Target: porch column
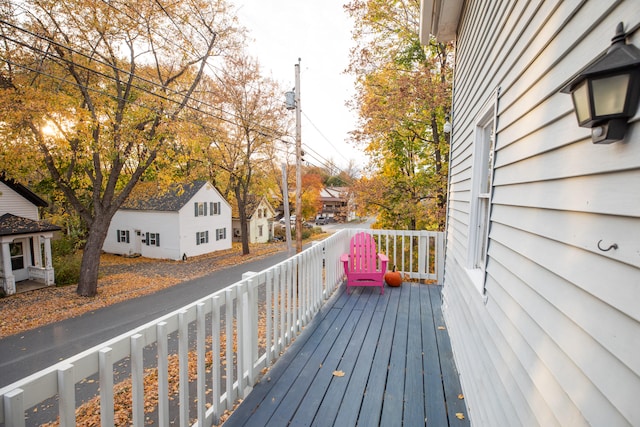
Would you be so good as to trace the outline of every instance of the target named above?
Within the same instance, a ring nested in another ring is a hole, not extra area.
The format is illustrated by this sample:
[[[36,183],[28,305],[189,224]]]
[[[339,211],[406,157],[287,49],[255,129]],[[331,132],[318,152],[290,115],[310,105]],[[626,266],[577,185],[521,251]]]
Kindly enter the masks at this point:
[[[16,293],[15,284],[15,278],[12,272],[11,259],[9,244],[10,243],[6,242],[2,244],[2,261],[3,267],[4,285],[4,289],[7,295],[12,295]]]
[[[40,236],[36,236],[31,238],[34,243],[34,258],[33,262],[34,266],[39,267],[43,267],[42,256],[42,239]]]
[[[52,268],[51,243],[51,237],[44,237],[45,255],[45,268],[50,269]]]

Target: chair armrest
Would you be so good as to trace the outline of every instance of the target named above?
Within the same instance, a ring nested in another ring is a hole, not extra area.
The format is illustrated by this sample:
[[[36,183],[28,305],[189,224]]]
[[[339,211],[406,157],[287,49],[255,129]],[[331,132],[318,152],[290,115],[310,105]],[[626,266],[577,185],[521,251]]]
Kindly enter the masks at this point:
[[[340,258],[340,261],[344,263],[344,262],[348,262],[349,260],[349,254],[342,254]]]
[[[381,260],[379,261],[388,262],[389,258],[384,254],[382,253],[378,253],[378,258]]]

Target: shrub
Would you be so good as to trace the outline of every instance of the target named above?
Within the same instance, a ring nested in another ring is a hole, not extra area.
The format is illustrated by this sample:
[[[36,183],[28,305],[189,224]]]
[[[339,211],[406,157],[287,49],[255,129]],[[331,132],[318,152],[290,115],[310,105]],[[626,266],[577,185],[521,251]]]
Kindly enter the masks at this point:
[[[55,281],[57,286],[61,286],[73,284],[78,284],[80,273],[80,268],[82,256],[82,252],[75,252],[70,254],[60,255],[57,254],[53,257],[52,262],[55,273]]]

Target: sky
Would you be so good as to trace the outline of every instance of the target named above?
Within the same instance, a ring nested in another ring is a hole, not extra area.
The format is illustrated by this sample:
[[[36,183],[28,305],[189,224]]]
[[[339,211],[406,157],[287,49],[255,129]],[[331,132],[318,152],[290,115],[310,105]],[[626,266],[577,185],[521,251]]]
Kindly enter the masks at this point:
[[[344,104],[354,93],[353,75],[344,74],[349,62],[349,50],[353,43],[351,37],[352,21],[342,8],[344,0],[229,0],[236,7],[240,23],[249,30],[249,53],[257,58],[265,75],[277,81],[287,90],[293,90],[295,86],[295,65],[300,57],[300,94],[302,115],[301,126],[302,145],[309,147],[304,157],[312,164],[320,166],[330,160],[341,169],[345,169],[350,159],[354,159],[356,167],[362,171],[367,160],[360,148],[349,142],[349,132],[356,128],[357,115]]]

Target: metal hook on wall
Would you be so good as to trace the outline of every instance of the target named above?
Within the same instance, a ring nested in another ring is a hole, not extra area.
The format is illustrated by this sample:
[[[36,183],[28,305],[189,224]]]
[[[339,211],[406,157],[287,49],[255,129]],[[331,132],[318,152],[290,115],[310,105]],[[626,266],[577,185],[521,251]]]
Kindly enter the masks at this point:
[[[610,251],[612,249],[618,249],[618,245],[615,243],[614,243],[607,248],[603,248],[601,245],[602,239],[598,241],[597,245],[598,249],[599,249],[604,252]]]

